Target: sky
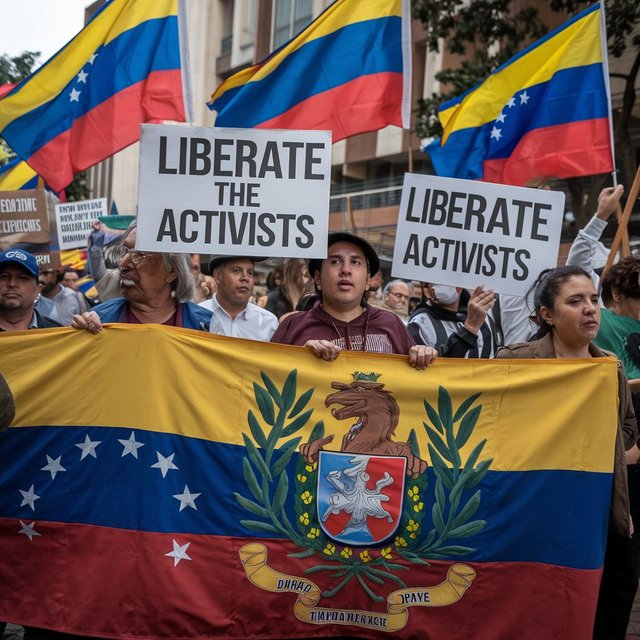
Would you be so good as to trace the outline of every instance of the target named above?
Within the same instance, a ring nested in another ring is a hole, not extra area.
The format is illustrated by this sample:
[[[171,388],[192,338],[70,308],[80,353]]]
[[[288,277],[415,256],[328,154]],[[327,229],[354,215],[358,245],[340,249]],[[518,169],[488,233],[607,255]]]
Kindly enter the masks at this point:
[[[38,64],[43,63],[63,46],[82,29],[84,22],[84,8],[91,4],[92,0],[0,0],[0,25],[2,25],[2,35],[0,39],[0,54],[18,55],[26,51],[41,51],[43,55],[38,59]]]

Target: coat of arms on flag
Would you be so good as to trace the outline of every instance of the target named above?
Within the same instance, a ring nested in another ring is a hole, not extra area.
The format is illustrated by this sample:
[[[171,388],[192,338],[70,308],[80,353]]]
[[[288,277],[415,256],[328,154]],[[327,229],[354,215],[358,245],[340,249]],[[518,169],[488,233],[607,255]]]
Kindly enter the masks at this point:
[[[483,478],[493,461],[478,459],[487,440],[477,443],[462,465],[461,451],[472,434],[483,406],[473,406],[480,394],[468,396],[454,412],[448,391],[440,387],[437,410],[425,400],[425,409],[431,426],[423,422],[436,481],[433,499],[429,495],[427,464],[420,456],[418,438],[413,428],[408,442],[400,442],[395,438],[402,411],[394,395],[379,379],[381,374],[354,372],[351,384],[333,380],[331,387],[337,391],[326,396],[323,403],[336,420],[356,420],[344,433],[339,452],[324,450],[334,439],[333,433],[325,437],[323,420],[317,422],[305,444],[293,436],[310,421],[314,410],[305,410],[316,390],[309,389],[296,398],[297,372],[292,370],[280,391],[265,372],[261,373],[264,386],[254,382],[255,401],[265,429],[252,409],[247,413],[251,436],[243,434],[248,451],[243,463],[245,481],[252,497],[235,494],[239,504],[260,519],[244,520],[242,524],[257,531],[281,533],[299,548],[290,557],[309,559],[306,573],[326,575],[332,587],[323,589],[306,576],[284,574],[267,564],[269,542],[245,544],[239,552],[248,580],[265,591],[298,593],[294,611],[299,620],[313,624],[337,623],[389,631],[403,629],[409,616],[407,606],[448,606],[461,599],[477,575],[473,568],[460,562],[449,565],[441,583],[431,586],[408,586],[399,575],[407,568],[402,563],[425,565],[448,556],[464,556],[475,550],[460,543],[480,532],[487,522],[473,517],[481,502],[481,490],[470,490]],[[329,602],[349,586],[349,590],[361,588],[372,604],[386,600],[388,613],[373,615],[371,610],[317,606],[322,598]],[[286,474],[279,474],[298,447],[300,452],[296,468],[295,496],[296,520],[288,517],[289,487]],[[279,475],[273,498],[267,487]],[[395,587],[385,598],[383,584]],[[427,512],[432,516],[433,528],[428,532]],[[278,440],[286,440],[279,449]]]

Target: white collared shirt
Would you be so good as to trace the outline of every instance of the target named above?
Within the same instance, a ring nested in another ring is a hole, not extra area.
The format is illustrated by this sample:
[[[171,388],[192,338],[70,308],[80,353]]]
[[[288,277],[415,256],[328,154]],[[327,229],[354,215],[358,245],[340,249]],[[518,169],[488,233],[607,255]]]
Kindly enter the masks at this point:
[[[278,319],[274,314],[250,302],[234,319],[219,305],[215,293],[212,299],[204,301],[199,305],[212,311],[213,315],[210,324],[210,332],[216,334],[239,338],[263,341],[269,341],[278,326]]]

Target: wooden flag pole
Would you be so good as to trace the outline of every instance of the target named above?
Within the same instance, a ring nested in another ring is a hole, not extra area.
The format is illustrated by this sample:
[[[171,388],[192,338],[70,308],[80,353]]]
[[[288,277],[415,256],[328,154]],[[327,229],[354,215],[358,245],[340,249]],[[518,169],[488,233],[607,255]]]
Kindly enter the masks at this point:
[[[623,231],[622,242],[622,258],[628,257],[631,253],[629,236],[628,229],[626,225]],[[619,202],[616,208],[616,219],[619,226],[622,219],[622,209]]]
[[[640,165],[637,171],[620,221],[603,271],[603,276],[611,266],[619,249],[625,230],[628,235],[628,224],[634,204],[638,196],[640,189]]]

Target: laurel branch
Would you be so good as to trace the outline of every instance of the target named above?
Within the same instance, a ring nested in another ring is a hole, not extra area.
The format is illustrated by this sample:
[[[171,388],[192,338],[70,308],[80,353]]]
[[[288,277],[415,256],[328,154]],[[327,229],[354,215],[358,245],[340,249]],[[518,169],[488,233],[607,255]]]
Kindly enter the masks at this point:
[[[404,508],[393,542],[381,548],[356,549],[333,542],[321,528],[316,507],[317,463],[309,464],[302,456],[298,456],[295,475],[295,527],[285,509],[290,492],[289,479],[286,469],[301,441],[301,437],[292,437],[309,422],[314,410],[306,408],[315,390],[309,388],[297,398],[297,370],[292,370],[280,391],[265,372],[261,372],[263,386],[254,381],[253,388],[261,422],[252,410],[248,411],[247,419],[251,435],[243,434],[247,455],[243,460],[243,475],[252,498],[233,493],[239,504],[259,519],[241,520],[242,525],[255,531],[281,534],[302,549],[291,556],[299,558],[319,556],[323,562],[307,569],[306,573],[330,572],[337,584],[322,594],[331,598],[355,578],[372,600],[380,602],[385,598],[375,592],[375,586],[391,581],[403,588],[407,585],[394,573],[408,568],[396,562],[396,557],[420,564],[429,564],[428,560],[464,555],[471,552],[473,548],[447,543],[451,539],[458,540],[478,533],[487,524],[482,520],[469,521],[480,505],[480,490],[465,500],[468,491],[482,480],[492,461],[487,459],[476,465],[486,439],[476,446],[462,466],[461,451],[475,428],[482,406],[471,407],[480,394],[475,394],[464,400],[453,415],[450,395],[444,387],[439,387],[437,412],[425,399],[425,409],[432,426],[422,422],[430,442],[428,447],[436,482],[432,511],[433,528],[424,536],[423,521],[426,514],[428,476],[425,472],[415,479],[406,478]],[[324,437],[324,424],[321,419],[313,427],[309,441]],[[414,455],[420,456],[418,440],[412,428],[409,443]]]

